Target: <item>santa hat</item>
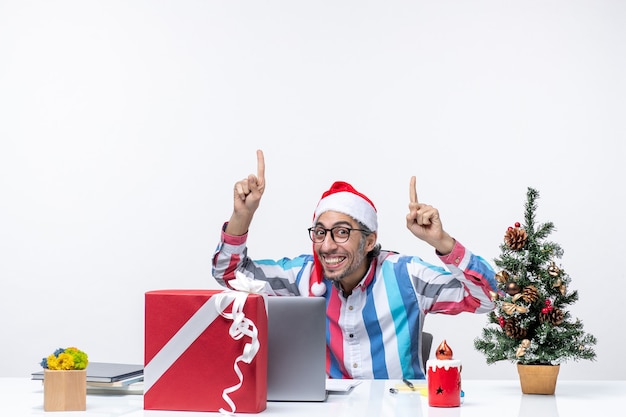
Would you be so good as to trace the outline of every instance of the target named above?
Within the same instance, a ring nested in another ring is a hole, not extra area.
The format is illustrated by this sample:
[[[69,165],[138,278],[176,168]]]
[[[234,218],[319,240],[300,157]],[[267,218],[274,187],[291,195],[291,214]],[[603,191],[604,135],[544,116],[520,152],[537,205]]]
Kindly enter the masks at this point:
[[[335,211],[348,215],[364,225],[372,232],[377,231],[377,212],[375,207],[371,200],[363,194],[359,192],[351,185],[345,182],[339,181],[333,184],[330,189],[324,192],[316,208],[313,219],[314,226],[322,213],[329,211]],[[317,296],[322,296],[326,291],[326,286],[323,282],[323,268],[314,249],[314,264],[310,281],[310,295]]]

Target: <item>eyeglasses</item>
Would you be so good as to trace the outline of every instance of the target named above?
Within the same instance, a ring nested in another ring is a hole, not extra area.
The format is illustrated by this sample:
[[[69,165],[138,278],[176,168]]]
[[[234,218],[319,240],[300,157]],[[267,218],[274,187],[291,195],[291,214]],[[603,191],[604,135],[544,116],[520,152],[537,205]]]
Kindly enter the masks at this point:
[[[335,243],[345,243],[349,239],[351,231],[359,231],[366,234],[372,233],[367,230],[351,228],[342,226],[337,226],[330,229],[322,228],[324,227],[312,227],[308,229],[310,238],[314,243],[322,243],[325,239],[328,232],[330,232],[331,237]]]

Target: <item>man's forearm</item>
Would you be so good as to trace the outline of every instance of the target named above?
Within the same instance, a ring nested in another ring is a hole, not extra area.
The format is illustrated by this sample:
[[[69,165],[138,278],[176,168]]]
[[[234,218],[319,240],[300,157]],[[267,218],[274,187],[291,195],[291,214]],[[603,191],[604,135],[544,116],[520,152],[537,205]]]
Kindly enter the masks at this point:
[[[239,214],[233,212],[224,232],[230,235],[236,236],[240,236],[246,234],[252,221],[252,216],[239,215]]]

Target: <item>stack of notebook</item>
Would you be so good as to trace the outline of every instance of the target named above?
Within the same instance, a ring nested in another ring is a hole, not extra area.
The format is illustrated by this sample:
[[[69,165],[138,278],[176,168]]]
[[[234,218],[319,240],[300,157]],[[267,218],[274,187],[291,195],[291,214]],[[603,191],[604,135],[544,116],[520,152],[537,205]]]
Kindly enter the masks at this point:
[[[86,370],[87,390],[92,393],[96,391],[120,391],[124,393],[142,393],[143,389],[143,365],[96,362],[89,362]],[[43,380],[44,374],[43,370],[31,374],[33,380]]]

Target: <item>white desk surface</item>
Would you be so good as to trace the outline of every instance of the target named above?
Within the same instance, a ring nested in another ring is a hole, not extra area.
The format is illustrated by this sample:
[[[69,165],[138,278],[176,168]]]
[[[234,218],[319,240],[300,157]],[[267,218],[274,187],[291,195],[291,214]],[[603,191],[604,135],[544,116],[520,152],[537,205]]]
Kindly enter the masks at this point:
[[[517,380],[462,380],[465,399],[460,408],[436,408],[428,406],[427,398],[417,393],[406,393],[390,394],[389,389],[399,381],[367,380],[358,385],[351,393],[340,395],[332,394],[325,403],[285,403],[269,402],[265,411],[258,415],[262,417],[281,416],[294,416],[353,417],[358,416],[463,417],[484,416],[549,417],[593,416],[605,411],[610,413],[623,408],[626,402],[626,381],[558,381],[555,396],[522,394]],[[139,395],[101,395],[87,394],[87,411],[61,412],[43,412],[43,387],[41,381],[34,381],[27,378],[0,378],[0,416],[14,417],[44,415],[52,417],[112,416],[190,417],[222,414],[192,412],[143,410],[143,397]],[[249,416],[254,414],[237,414]]]

